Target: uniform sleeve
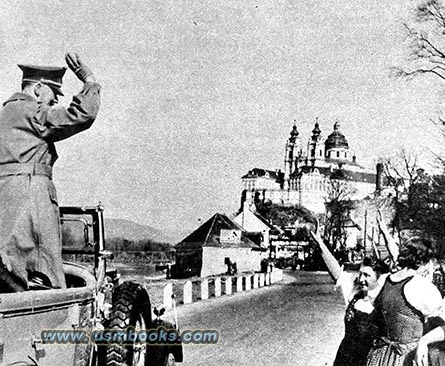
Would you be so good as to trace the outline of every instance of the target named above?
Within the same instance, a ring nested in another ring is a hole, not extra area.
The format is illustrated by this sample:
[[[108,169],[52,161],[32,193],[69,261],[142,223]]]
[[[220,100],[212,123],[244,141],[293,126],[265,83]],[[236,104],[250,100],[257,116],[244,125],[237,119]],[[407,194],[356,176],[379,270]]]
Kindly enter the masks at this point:
[[[62,140],[85,130],[91,126],[97,115],[100,104],[100,85],[97,83],[85,83],[81,92],[73,97],[71,104],[66,108],[62,107],[58,108],[46,107],[41,107],[37,114],[37,126],[42,138],[48,141],[54,142]]]
[[[411,305],[422,313],[426,317],[434,316],[438,314],[442,306],[442,298],[438,289],[431,282],[424,278],[420,276],[416,275],[406,284],[404,288],[404,292],[406,299]]]

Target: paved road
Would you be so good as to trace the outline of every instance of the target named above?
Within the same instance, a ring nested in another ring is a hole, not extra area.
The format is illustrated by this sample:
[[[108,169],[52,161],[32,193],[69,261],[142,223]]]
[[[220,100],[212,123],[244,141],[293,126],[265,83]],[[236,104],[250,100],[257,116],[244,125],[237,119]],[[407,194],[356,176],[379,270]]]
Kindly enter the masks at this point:
[[[219,344],[213,345],[184,345],[184,366],[213,365],[217,366],[228,365],[272,365],[307,366],[331,365],[343,333],[343,322],[344,306],[339,293],[333,291],[332,282],[327,277],[314,274],[312,278],[305,279],[303,284],[295,282],[302,280],[287,272],[283,285],[276,285],[249,292],[182,306],[177,309],[181,329],[218,329],[220,334]],[[322,282],[316,285],[314,281]],[[167,317],[172,317],[170,311]]]

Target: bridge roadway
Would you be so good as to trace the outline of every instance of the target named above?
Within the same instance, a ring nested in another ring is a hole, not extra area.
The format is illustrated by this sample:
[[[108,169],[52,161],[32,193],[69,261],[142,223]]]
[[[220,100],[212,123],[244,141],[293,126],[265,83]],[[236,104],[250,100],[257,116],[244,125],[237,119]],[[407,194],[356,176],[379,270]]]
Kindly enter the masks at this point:
[[[219,366],[227,365],[284,366],[316,366],[331,365],[344,331],[343,323],[344,305],[340,293],[333,290],[333,282],[326,275],[304,272],[302,277],[296,272],[289,271],[284,273],[284,280],[282,284],[263,288],[218,299],[212,299],[178,307],[178,321],[181,329],[218,329],[220,337],[217,345],[205,345],[190,344],[184,345],[184,366],[212,365]],[[173,312],[169,311],[166,318],[173,319]]]

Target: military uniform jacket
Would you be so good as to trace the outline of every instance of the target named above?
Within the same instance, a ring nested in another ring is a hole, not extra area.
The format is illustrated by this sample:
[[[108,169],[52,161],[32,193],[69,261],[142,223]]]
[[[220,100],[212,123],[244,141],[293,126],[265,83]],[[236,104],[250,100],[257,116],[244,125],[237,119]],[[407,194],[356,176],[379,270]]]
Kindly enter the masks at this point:
[[[0,264],[27,286],[28,275],[33,272],[41,273],[49,279],[53,287],[66,287],[62,268],[61,247],[61,237],[58,205],[56,191],[52,181],[52,167],[58,157],[54,143],[87,129],[92,125],[98,112],[100,101],[100,86],[96,83],[85,83],[81,92],[74,97],[68,108],[43,106],[31,96],[23,93],[16,93],[3,104],[3,109],[0,114]]]

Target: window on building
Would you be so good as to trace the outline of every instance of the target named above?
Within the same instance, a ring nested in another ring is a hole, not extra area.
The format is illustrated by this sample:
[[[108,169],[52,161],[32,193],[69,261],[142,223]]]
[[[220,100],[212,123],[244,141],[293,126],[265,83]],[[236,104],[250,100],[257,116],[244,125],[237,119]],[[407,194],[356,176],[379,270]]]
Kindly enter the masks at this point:
[[[337,152],[337,158],[341,157],[340,156],[340,152],[338,150]]]

